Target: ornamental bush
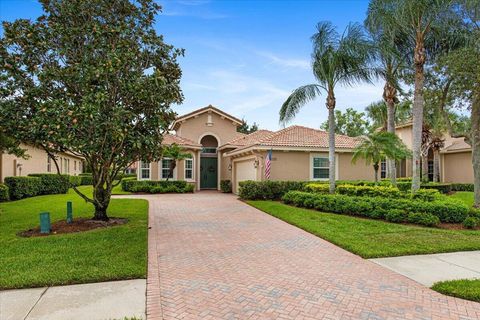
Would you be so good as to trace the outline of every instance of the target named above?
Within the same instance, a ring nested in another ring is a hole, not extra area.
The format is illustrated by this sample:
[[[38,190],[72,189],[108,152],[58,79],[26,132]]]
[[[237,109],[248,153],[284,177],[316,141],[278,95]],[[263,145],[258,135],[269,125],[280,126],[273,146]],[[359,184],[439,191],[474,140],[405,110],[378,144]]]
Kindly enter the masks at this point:
[[[407,221],[411,223],[423,225],[431,227],[436,226],[440,223],[440,219],[436,216],[432,214],[428,213],[410,213],[409,215],[408,213]]]
[[[473,184],[465,183],[452,183],[451,186],[452,191],[461,191],[474,192],[474,186]]]
[[[17,200],[21,199],[35,196],[40,194],[42,190],[41,178],[37,177],[27,176],[16,177],[5,177],[4,181],[9,190],[9,198],[12,200]]]
[[[435,189],[444,194],[450,193],[452,190],[452,185],[447,183],[424,183],[426,184],[422,184],[421,187],[423,189]]]
[[[66,194],[70,186],[70,177],[67,175],[61,175],[53,173],[48,174],[29,174],[28,176],[32,177],[36,177],[40,178],[41,182],[41,188],[39,194],[43,195],[54,194]]]
[[[395,187],[391,186],[359,186],[351,185],[345,184],[347,185],[340,185],[336,187],[336,191],[338,194],[342,194],[346,195],[355,196],[378,197],[399,198],[402,196],[399,189]]]
[[[69,177],[69,182],[71,187],[75,186],[76,187],[81,185],[81,180],[83,179],[79,176],[75,176],[71,175]]]
[[[401,223],[406,221],[408,216],[408,215],[404,210],[398,209],[389,209],[385,215],[385,220],[389,221],[390,222]]]
[[[463,226],[466,228],[471,229],[475,229],[480,223],[480,219],[476,217],[470,216],[471,217],[467,217],[463,222]]]
[[[80,185],[93,185],[93,178],[91,173],[81,173],[83,174],[79,174],[80,180],[81,178]]]
[[[394,209],[400,210],[406,213],[421,213],[430,214],[438,217],[440,221],[444,222],[459,223],[463,222],[468,215],[469,209],[463,202],[452,199],[444,199],[428,202],[410,199],[401,199],[378,197],[362,197],[354,196],[322,194],[297,191],[290,191],[283,196],[283,201],[288,204],[293,204],[300,207],[313,208],[320,211],[344,214],[359,215],[370,217],[386,217],[388,212]]]
[[[440,193],[437,189],[419,189],[418,191],[413,194],[411,194],[411,198],[416,200],[427,201],[432,201],[440,199],[441,194]]]
[[[221,180],[220,183],[220,188],[223,193],[231,193],[232,191],[232,185],[230,180]]]
[[[317,193],[328,194],[329,192],[329,184],[311,183],[304,185],[304,191],[308,192]]]
[[[0,183],[0,202],[8,201],[10,199],[9,194],[9,190],[8,186],[5,185]]]
[[[121,184],[122,186],[122,190],[135,193],[137,192],[150,193],[189,193],[194,191],[194,185],[190,184],[185,181],[180,181],[176,180],[172,181],[159,181],[141,180],[139,181],[134,178],[126,178],[122,180]]]
[[[246,181],[241,181],[239,184],[240,188],[239,191],[239,195],[242,199],[249,200],[277,200],[281,199],[283,195],[289,191],[296,190],[302,190],[307,183],[302,181],[254,181],[248,180]]]

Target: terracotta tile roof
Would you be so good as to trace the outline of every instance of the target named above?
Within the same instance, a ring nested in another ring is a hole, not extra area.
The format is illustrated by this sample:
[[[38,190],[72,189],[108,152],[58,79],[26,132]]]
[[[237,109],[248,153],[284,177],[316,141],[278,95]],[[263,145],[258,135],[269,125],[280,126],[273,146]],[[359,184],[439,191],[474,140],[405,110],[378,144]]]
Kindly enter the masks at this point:
[[[261,140],[273,134],[274,132],[267,130],[258,130],[250,134],[243,134],[239,137],[238,137],[223,145],[222,146],[222,147],[226,146],[239,147],[243,146],[247,146],[258,143]]]
[[[202,148],[201,144],[199,144],[189,139],[181,137],[177,135],[169,134],[165,134],[163,138],[162,144],[165,145],[170,145],[174,143],[181,146],[187,147]]]
[[[328,148],[329,145],[328,140],[328,132],[302,126],[294,125],[278,131],[260,140],[258,144],[264,146],[275,146],[298,147]],[[336,148],[343,148],[352,149],[359,143],[360,139],[337,134],[335,137],[335,144]]]
[[[471,146],[465,142],[463,138],[457,138],[449,145],[442,149],[442,152],[452,152],[462,150],[471,150]]]

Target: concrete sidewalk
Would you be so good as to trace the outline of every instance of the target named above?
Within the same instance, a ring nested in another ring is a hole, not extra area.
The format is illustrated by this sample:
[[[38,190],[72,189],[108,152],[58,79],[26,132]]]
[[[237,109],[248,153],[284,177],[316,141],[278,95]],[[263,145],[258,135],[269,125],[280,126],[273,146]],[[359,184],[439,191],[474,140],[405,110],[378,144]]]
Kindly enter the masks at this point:
[[[448,280],[480,278],[480,251],[470,251],[466,252],[460,252],[436,254],[404,256],[398,257],[369,259],[378,264],[414,280],[428,287],[432,286],[435,282]]]
[[[40,288],[0,291],[0,320],[62,320],[66,319],[73,320],[86,320],[122,319],[126,317],[136,317],[145,320],[145,302],[146,282],[145,279],[118,281],[86,284]]]

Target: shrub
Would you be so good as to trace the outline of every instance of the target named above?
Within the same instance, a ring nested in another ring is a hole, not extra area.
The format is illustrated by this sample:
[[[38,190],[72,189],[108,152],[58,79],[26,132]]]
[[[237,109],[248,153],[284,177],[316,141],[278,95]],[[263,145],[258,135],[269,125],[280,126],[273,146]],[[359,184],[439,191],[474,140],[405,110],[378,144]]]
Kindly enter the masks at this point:
[[[239,192],[239,196],[243,199],[248,200],[276,200],[281,199],[283,195],[289,191],[296,190],[302,190],[307,182],[299,181],[253,181],[249,180],[247,181],[241,181],[239,184],[240,188]]]
[[[385,211],[389,211],[396,209],[405,212],[405,220],[407,213],[422,213],[431,214],[438,217],[443,222],[461,223],[468,216],[469,208],[463,203],[454,199],[443,199],[430,202],[408,199],[401,199],[378,197],[363,197],[340,195],[329,195],[319,194],[297,191],[290,191],[284,195],[282,199],[287,203],[303,207],[314,208],[321,211],[345,214],[362,215],[369,217],[379,217],[388,215]]]
[[[220,183],[220,188],[223,193],[230,193],[232,192],[232,188],[231,181],[229,180],[221,180]]]
[[[75,176],[71,175],[70,177],[69,175],[69,182],[71,187],[73,186],[77,187],[75,186],[80,186],[81,184],[81,180],[83,179],[79,176]]]
[[[385,215],[385,218],[387,221],[399,223],[404,222],[407,220],[408,215],[404,210],[398,209],[389,209]]]
[[[40,194],[41,190],[42,190],[41,179],[37,177],[25,176],[20,177],[7,177],[4,179],[5,183],[9,190],[9,196],[11,200],[17,200],[29,197],[32,197]]]
[[[400,191],[405,192],[409,192],[411,190],[412,186],[412,182],[410,181],[401,181],[397,182],[397,187]]]
[[[29,174],[30,177],[36,177],[40,178],[41,182],[41,188],[39,194],[43,195],[54,194],[63,194],[67,193],[70,186],[69,175],[61,175],[53,173],[49,174]]]
[[[411,194],[411,198],[417,200],[426,201],[430,202],[435,200],[440,199],[440,194],[438,190],[436,189],[421,189],[419,190],[413,194]]]
[[[81,173],[80,175],[79,173],[80,180],[81,178],[80,185],[93,185],[93,181],[92,174],[90,173]]]
[[[141,180],[139,181],[134,178],[126,178],[121,180],[122,190],[131,192],[160,193],[185,193],[194,191],[194,184],[189,184],[185,181],[159,181]]]
[[[368,217],[374,219],[385,219],[385,217],[388,211],[384,209],[380,208],[375,208],[367,214]]]
[[[391,186],[360,186],[350,185],[341,185],[337,186],[336,191],[337,193],[346,195],[355,196],[378,197],[396,198],[400,198],[401,196],[400,190],[398,188]]]
[[[329,184],[310,183],[304,186],[304,190],[307,192],[317,193],[328,194],[329,192]]]
[[[408,216],[407,221],[411,223],[423,225],[432,227],[436,226],[440,223],[440,219],[436,216],[432,214],[428,213],[410,213]]]
[[[451,186],[452,191],[463,191],[474,192],[474,186],[473,184],[465,183],[452,183]]]
[[[5,185],[0,183],[0,202],[8,201],[10,198],[9,194],[9,190],[8,186]]]
[[[451,184],[439,183],[424,183],[426,184],[422,184],[421,187],[423,189],[435,189],[444,194],[446,194],[452,191],[452,186]]]
[[[480,223],[480,219],[476,217],[470,216],[471,217],[467,217],[463,222],[463,226],[466,228],[471,229],[475,229]]]

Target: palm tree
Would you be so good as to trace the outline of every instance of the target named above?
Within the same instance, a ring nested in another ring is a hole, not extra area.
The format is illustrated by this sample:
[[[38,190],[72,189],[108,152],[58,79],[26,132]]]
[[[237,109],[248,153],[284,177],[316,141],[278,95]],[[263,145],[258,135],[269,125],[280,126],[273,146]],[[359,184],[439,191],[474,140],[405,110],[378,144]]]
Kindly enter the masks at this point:
[[[335,90],[336,85],[352,85],[360,81],[370,81],[370,73],[368,66],[371,59],[371,46],[366,38],[362,27],[358,24],[350,24],[341,36],[330,22],[320,22],[317,26],[317,31],[311,38],[313,45],[312,64],[313,74],[318,83],[302,86],[293,91],[283,104],[280,111],[280,121],[285,123],[293,119],[301,107],[318,96],[325,90],[326,94],[326,106],[328,110],[329,152],[329,170],[330,192],[334,194],[335,186],[335,121],[334,110],[336,105]]]
[[[361,142],[354,150],[352,161],[355,164],[359,158],[365,159],[367,165],[373,164],[375,175],[375,182],[378,183],[378,173],[380,166],[380,162],[386,159],[387,157],[396,161],[404,159],[410,155],[410,151],[396,135],[388,132],[381,131],[379,132],[375,132],[361,138]]]
[[[386,131],[395,134],[395,120],[396,106],[399,102],[398,96],[398,92],[402,92],[399,80],[407,67],[407,59],[408,55],[402,52],[402,46],[398,44],[404,42],[400,38],[400,34],[394,32],[396,30],[385,30],[373,21],[367,18],[365,24],[373,41],[376,58],[374,68],[376,74],[384,81],[383,98],[387,107],[386,122]],[[387,159],[387,174],[393,185],[396,185],[396,162],[392,159]]]
[[[387,131],[388,123],[388,113],[387,106],[384,100],[374,102],[369,105],[364,109],[368,117],[372,121],[371,130],[372,131],[379,129],[383,131]],[[411,103],[407,100],[397,103],[395,108],[394,119],[395,124],[401,124],[407,122],[411,117]]]
[[[185,153],[183,148],[174,143],[172,144],[164,147],[163,153],[163,157],[165,158],[169,158],[170,159],[169,174],[166,180],[167,180],[168,182],[169,178],[173,177],[174,169],[176,168],[177,162],[177,161],[182,160],[189,159],[193,156],[189,153]]]
[[[414,71],[414,84],[413,119],[413,170],[412,191],[415,192],[420,188],[420,167],[424,100],[423,91],[425,78],[424,71],[424,66],[427,61],[427,48],[429,52],[428,57],[431,58],[437,53],[436,49],[441,48],[437,45],[446,38],[438,39],[439,34],[438,30],[444,29],[446,21],[445,17],[455,16],[454,11],[454,1],[450,0],[418,0],[414,1],[396,0],[372,0],[369,5],[368,12],[368,19],[373,24],[379,26],[384,30],[394,30],[405,37],[405,42],[410,49],[410,55],[413,61]]]

